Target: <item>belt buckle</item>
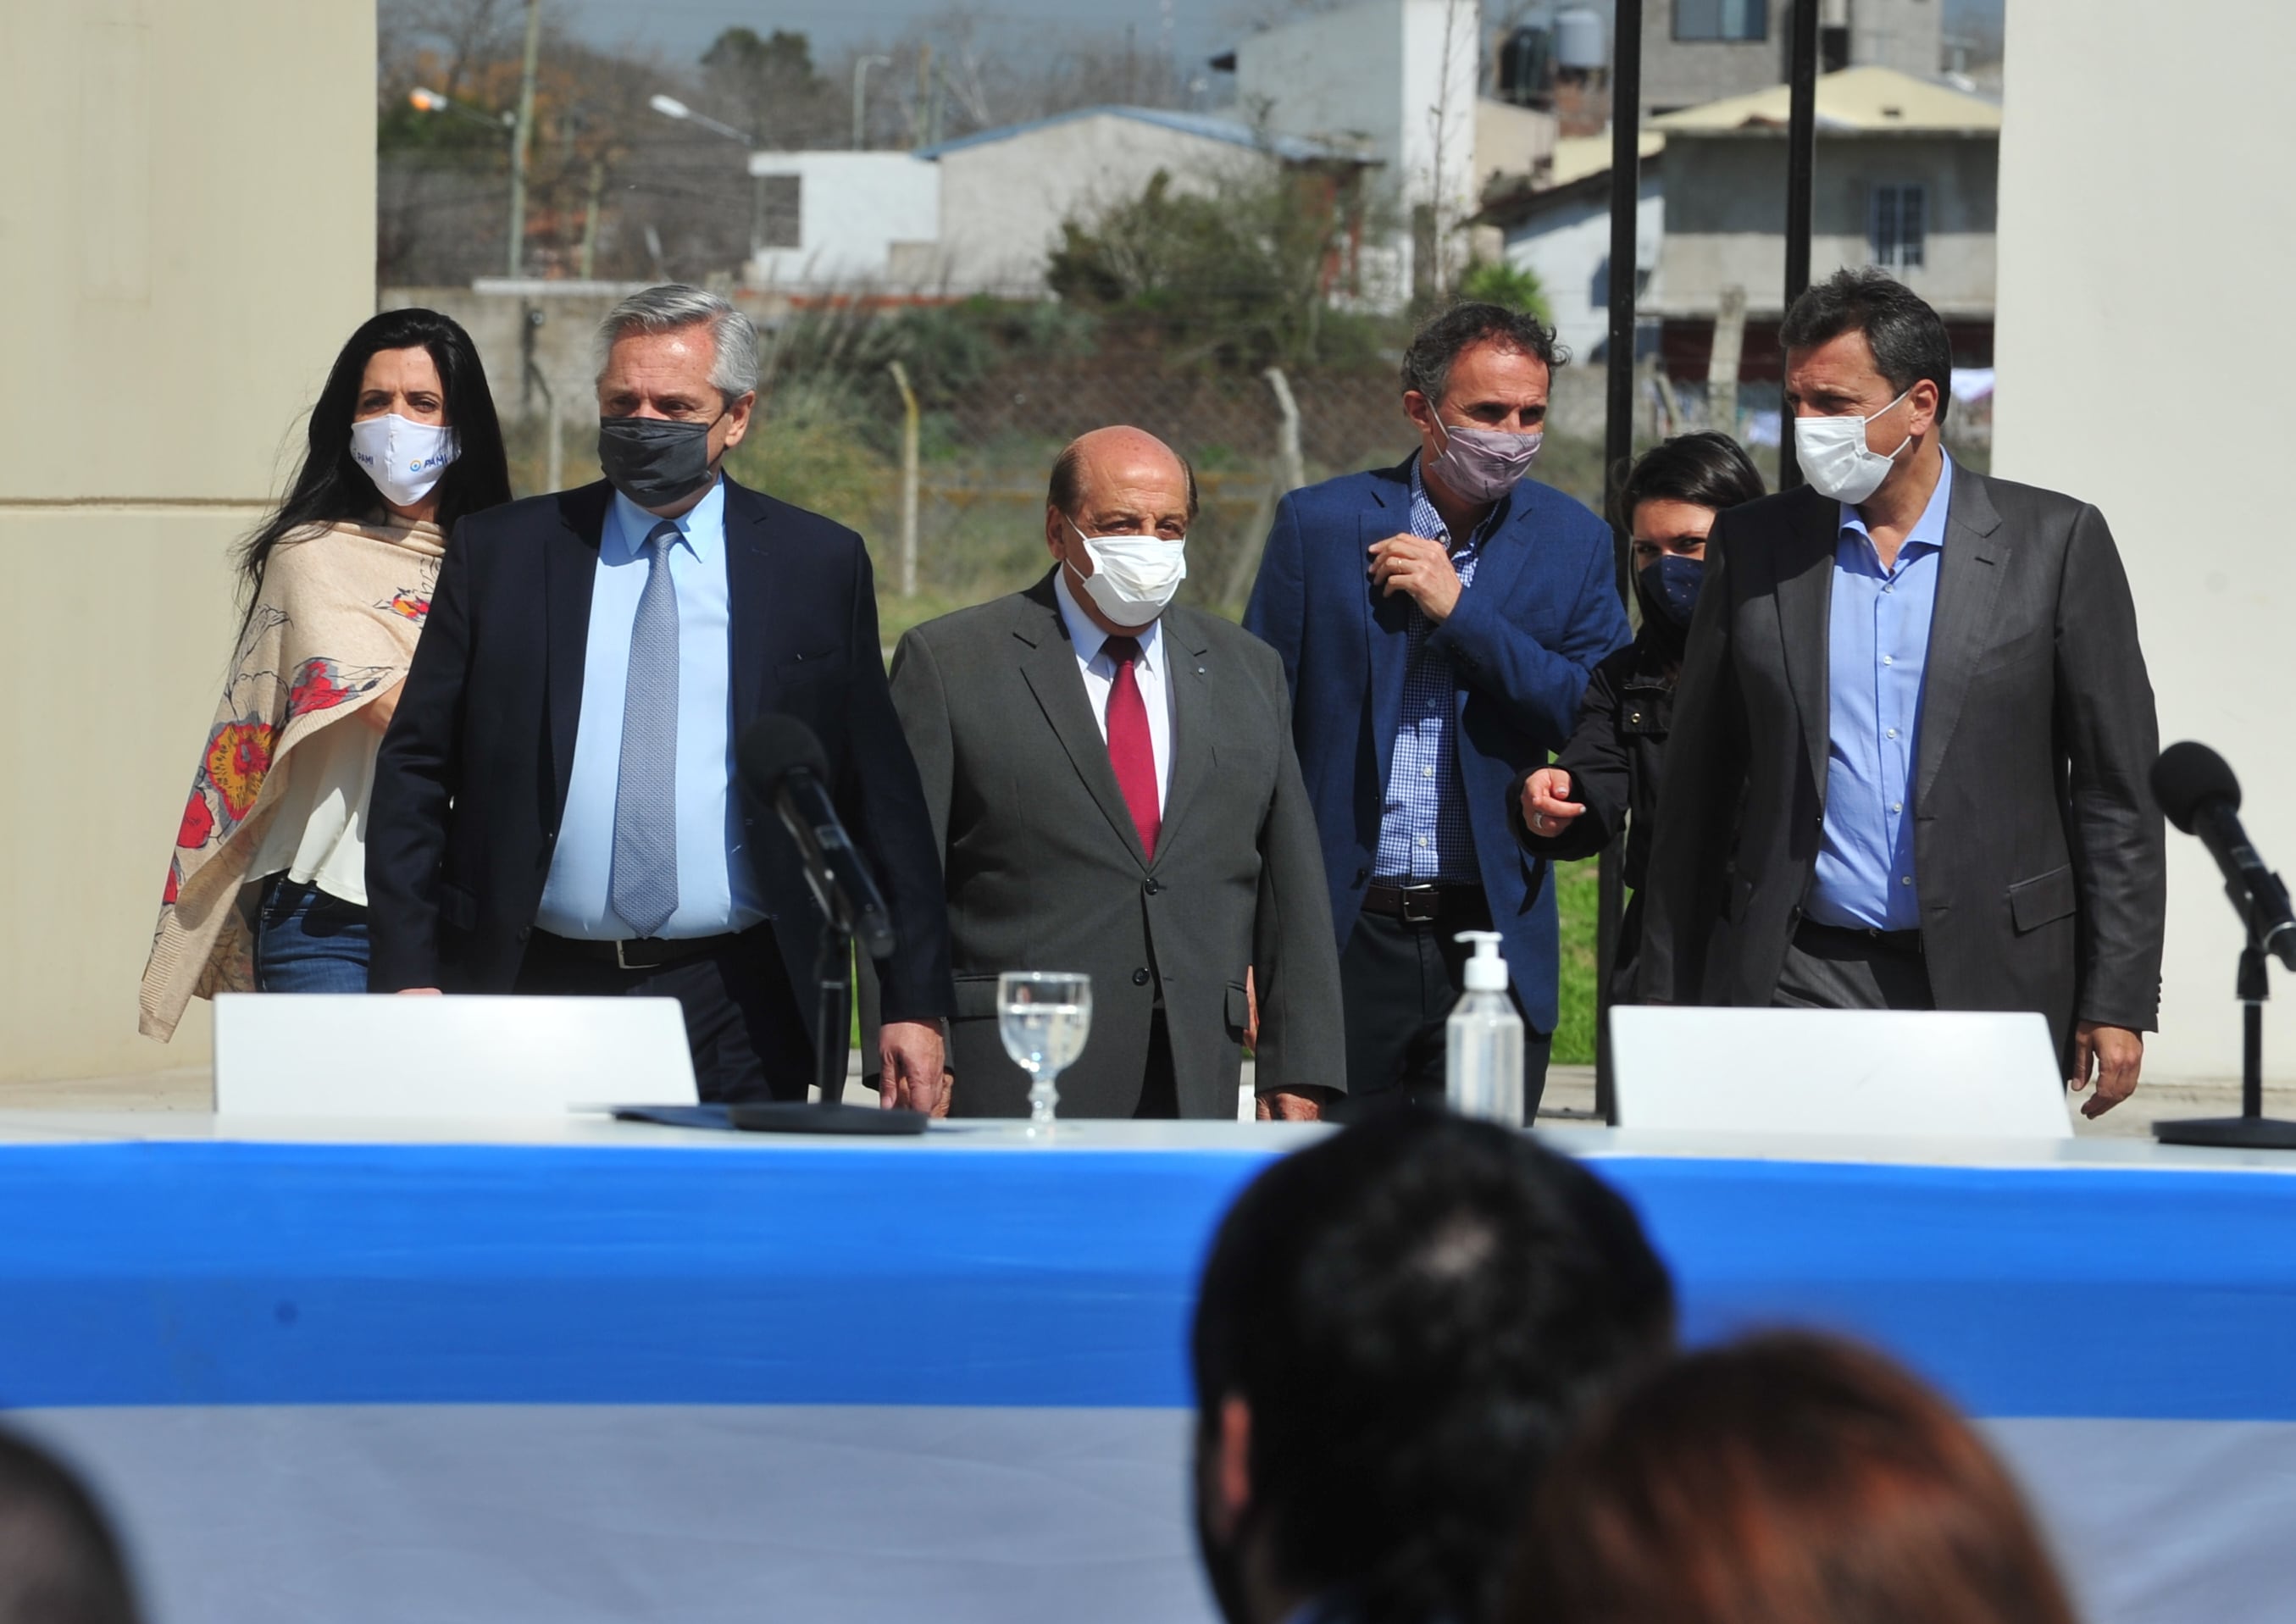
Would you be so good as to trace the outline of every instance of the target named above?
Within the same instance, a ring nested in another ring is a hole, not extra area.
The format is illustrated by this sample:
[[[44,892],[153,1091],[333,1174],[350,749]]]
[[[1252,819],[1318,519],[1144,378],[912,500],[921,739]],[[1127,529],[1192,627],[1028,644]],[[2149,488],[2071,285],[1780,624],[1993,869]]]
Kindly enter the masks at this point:
[[[1398,892],[1400,917],[1404,923],[1411,924],[1432,924],[1438,922],[1441,909],[1440,889],[1431,884],[1399,888]]]
[[[628,962],[626,956],[626,948],[630,945],[627,939],[617,939],[614,943],[615,959],[618,968],[627,972],[639,971],[649,967],[643,964],[634,964]]]

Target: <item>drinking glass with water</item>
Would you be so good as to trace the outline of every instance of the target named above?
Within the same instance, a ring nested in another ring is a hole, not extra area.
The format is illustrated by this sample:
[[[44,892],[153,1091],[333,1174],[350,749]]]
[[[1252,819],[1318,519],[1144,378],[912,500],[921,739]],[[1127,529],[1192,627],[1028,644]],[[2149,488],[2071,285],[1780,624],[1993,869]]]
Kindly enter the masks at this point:
[[[1081,1054],[1089,1034],[1091,1013],[1090,976],[1073,972],[1007,972],[998,977],[999,1035],[1011,1059],[1031,1075],[1029,1132],[1032,1136],[1050,1130],[1058,1100],[1056,1077]]]

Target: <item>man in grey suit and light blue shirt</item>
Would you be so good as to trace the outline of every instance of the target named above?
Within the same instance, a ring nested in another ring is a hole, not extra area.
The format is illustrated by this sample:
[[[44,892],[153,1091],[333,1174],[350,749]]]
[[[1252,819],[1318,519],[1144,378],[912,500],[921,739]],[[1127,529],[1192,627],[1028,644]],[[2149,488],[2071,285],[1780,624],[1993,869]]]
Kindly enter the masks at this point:
[[[1786,396],[1807,487],[1727,511],[1718,519],[1681,675],[1647,890],[1641,996],[1649,1001],[1804,1007],[2036,1011],[2047,1018],[2074,1090],[2096,1083],[2085,1113],[2095,1117],[2133,1092],[2158,1005],[2165,893],[2163,826],[2146,786],[2159,737],[2129,586],[2108,528],[2092,505],[1957,467],[1940,444],[1952,362],[1945,324],[1916,295],[1881,271],[1844,271],[1803,295],[1785,319]]]

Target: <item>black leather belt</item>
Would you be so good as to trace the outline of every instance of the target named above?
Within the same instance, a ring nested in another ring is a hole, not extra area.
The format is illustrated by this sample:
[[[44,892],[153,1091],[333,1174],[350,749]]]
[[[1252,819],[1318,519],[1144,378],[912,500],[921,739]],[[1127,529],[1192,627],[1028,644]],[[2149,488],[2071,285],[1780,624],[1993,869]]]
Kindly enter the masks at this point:
[[[647,939],[614,941],[570,939],[537,929],[535,935],[537,943],[567,957],[607,964],[629,972],[652,970],[721,951],[739,940],[737,933],[724,933],[701,938],[677,939]]]
[[[1415,924],[1455,923],[1470,928],[1488,926],[1490,922],[1489,903],[1480,885],[1398,885],[1375,881],[1367,887],[1362,906],[1364,911]]]
[[[1796,943],[1814,951],[1834,950],[1869,951],[1876,947],[1913,956],[1922,956],[1924,952],[1922,932],[1918,929],[1889,931],[1868,927],[1840,927],[1803,919],[1795,931]]]

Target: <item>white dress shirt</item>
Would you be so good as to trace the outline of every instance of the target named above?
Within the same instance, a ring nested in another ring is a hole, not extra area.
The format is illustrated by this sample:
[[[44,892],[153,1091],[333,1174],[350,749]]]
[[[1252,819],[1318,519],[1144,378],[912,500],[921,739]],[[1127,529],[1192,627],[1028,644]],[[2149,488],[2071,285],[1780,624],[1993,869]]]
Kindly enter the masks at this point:
[[[721,479],[698,505],[675,521],[680,533],[667,554],[676,596],[679,639],[676,790],[678,906],[659,933],[662,939],[700,938],[747,928],[765,918],[734,794],[725,485]],[[579,717],[568,798],[537,919],[542,930],[576,939],[625,940],[636,934],[612,913],[609,898],[624,709],[632,632],[650,567],[645,542],[659,521],[617,491],[607,513],[593,586]]]
[[[1055,595],[1081,672],[1090,707],[1104,742],[1107,735],[1107,707],[1115,676],[1115,662],[1103,653],[1109,636],[1086,612],[1069,588],[1065,566],[1055,570]],[[1134,670],[1147,714],[1160,814],[1166,801],[1171,757],[1172,714],[1170,687],[1161,650],[1160,619],[1136,635],[1141,652]]]

